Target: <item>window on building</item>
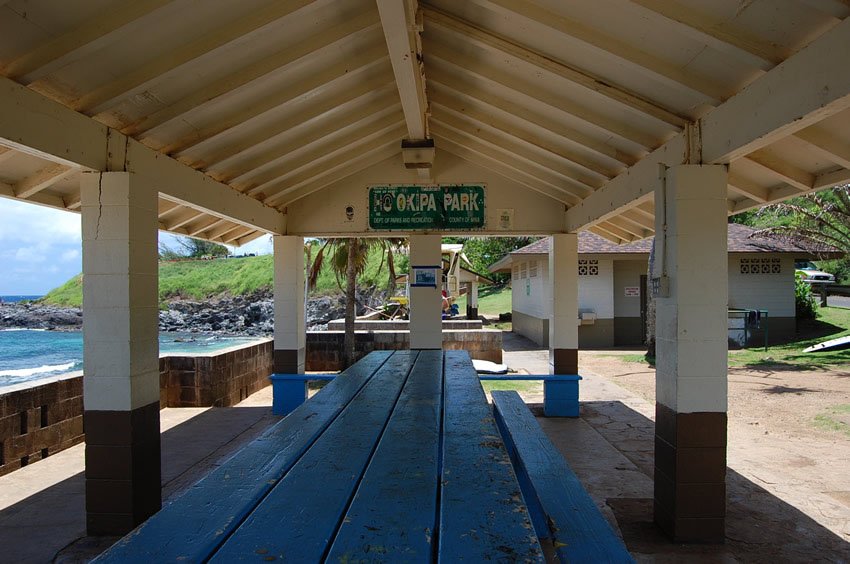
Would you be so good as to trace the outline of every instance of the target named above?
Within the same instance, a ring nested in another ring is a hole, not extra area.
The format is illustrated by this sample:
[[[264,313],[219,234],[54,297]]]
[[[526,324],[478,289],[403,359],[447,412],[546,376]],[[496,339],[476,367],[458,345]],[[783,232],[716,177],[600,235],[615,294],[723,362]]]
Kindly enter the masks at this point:
[[[761,274],[781,274],[781,258],[740,258],[740,273],[756,275]]]

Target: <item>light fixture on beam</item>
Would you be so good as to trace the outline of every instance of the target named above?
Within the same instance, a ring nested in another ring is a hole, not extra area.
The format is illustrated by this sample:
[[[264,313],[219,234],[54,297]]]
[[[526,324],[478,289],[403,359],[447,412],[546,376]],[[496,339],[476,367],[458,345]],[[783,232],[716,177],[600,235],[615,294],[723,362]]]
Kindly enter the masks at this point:
[[[435,155],[435,145],[433,139],[418,139],[414,140],[408,139],[403,139],[401,144],[403,160],[406,168],[413,169],[427,169],[432,167]]]

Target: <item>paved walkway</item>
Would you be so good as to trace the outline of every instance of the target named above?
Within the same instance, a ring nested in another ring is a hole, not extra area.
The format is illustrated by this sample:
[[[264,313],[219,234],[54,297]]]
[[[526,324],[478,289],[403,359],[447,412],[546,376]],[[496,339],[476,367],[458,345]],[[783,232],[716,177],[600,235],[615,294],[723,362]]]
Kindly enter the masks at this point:
[[[538,419],[614,527],[619,529],[638,562],[804,562],[816,560],[850,563],[850,546],[833,532],[794,508],[792,500],[777,493],[783,485],[760,487],[744,477],[752,463],[734,454],[739,446],[729,445],[727,544],[710,546],[673,545],[652,525],[654,406],[602,376],[585,372],[581,386],[582,416],[577,419]],[[114,542],[115,538],[85,538],[84,493],[84,446],[79,445],[0,478],[0,563],[86,562]],[[165,500],[189,486],[241,446],[253,439],[277,419],[270,414],[271,388],[266,388],[232,408],[162,410],[163,448],[163,495]],[[506,333],[504,358],[507,365],[535,374],[548,371],[548,351],[538,349],[529,341]],[[522,395],[536,410],[542,402],[542,388]]]

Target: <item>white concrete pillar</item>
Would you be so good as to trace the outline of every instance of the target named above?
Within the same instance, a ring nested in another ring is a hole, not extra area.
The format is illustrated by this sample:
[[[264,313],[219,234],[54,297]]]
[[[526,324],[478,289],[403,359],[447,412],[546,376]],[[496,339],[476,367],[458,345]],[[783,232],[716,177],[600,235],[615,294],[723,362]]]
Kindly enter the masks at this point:
[[[86,505],[88,534],[93,535],[124,535],[160,508],[160,440],[159,417],[160,393],[158,351],[158,246],[157,191],[145,180],[127,172],[83,173],[81,183],[83,259],[84,421],[86,437]]]
[[[578,374],[578,263],[577,234],[556,234],[551,237],[549,253],[549,278],[552,290],[552,307],[549,322],[549,356],[550,374]]]
[[[470,289],[467,301],[467,319],[478,319],[478,296],[479,284],[477,280],[473,280],[470,284]]]
[[[409,324],[410,332],[410,349],[442,349],[442,312],[441,239],[440,235],[414,235],[409,238],[410,244],[410,320]],[[426,286],[417,286],[413,276],[415,267],[423,267],[436,269],[436,287]]]
[[[274,372],[284,374],[297,374],[305,372],[306,335],[305,312],[305,276],[304,243],[303,237],[293,236],[273,236],[274,260],[274,306],[275,312],[274,331]]]
[[[657,298],[656,345],[655,521],[678,542],[722,542],[724,538],[727,405],[727,313],[728,291],[727,224],[727,170],[721,165],[680,165],[667,170],[666,185],[656,190],[656,254],[654,279],[667,276],[669,291]]]

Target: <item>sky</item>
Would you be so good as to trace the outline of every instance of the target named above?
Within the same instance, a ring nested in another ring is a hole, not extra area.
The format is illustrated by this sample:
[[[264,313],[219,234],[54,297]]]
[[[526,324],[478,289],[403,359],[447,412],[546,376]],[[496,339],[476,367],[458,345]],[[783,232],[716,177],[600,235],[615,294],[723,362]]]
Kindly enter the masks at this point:
[[[43,295],[82,271],[82,261],[80,215],[24,202],[0,198],[0,295]],[[269,236],[263,236],[241,247],[231,249],[236,254],[250,253],[263,254],[271,253],[271,242]],[[159,240],[172,248],[177,248],[172,235],[160,231]]]

